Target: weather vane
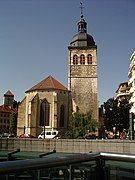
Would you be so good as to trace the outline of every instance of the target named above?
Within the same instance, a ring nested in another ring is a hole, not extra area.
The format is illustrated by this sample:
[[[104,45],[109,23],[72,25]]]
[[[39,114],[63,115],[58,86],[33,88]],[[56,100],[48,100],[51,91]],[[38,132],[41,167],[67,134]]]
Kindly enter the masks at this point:
[[[81,9],[81,17],[83,17],[83,10],[84,6],[83,8],[82,3],[81,1],[80,4],[82,6],[78,7]]]

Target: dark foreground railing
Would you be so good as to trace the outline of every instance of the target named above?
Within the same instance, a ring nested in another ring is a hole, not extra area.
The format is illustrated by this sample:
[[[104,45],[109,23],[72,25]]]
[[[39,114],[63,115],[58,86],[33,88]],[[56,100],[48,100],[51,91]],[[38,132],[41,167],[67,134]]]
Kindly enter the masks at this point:
[[[91,153],[89,154],[74,154],[66,156],[56,157],[48,157],[42,158],[12,161],[1,162],[0,165],[0,180],[26,180],[24,179],[31,180],[40,180],[44,179],[59,180],[131,180],[135,179],[135,155],[120,154],[108,153]]]

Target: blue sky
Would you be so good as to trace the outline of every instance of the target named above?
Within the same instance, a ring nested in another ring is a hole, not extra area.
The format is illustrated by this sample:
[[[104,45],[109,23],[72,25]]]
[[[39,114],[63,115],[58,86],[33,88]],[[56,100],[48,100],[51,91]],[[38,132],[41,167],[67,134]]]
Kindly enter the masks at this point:
[[[24,98],[26,91],[49,75],[51,75],[67,87],[68,61],[68,47],[72,38],[77,32],[77,24],[80,18],[80,0],[0,0],[0,78],[0,104],[2,104],[2,99],[5,92],[9,90],[15,95],[15,100],[20,101]],[[98,94],[99,104],[101,104],[105,101],[114,96],[119,84],[122,82],[128,81],[128,73],[131,53],[135,47],[135,0],[82,0],[83,6],[85,7],[83,10],[84,17],[87,22],[87,32],[93,36],[98,48],[97,54],[98,68]]]

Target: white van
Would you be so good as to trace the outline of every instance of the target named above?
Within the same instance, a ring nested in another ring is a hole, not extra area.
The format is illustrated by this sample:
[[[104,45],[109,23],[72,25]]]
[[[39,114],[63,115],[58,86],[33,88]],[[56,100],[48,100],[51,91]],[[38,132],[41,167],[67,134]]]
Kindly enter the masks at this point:
[[[58,140],[59,136],[59,131],[53,130],[55,131],[45,131],[45,139],[50,139],[57,138]],[[44,130],[39,136],[38,134],[38,139],[44,139]]]

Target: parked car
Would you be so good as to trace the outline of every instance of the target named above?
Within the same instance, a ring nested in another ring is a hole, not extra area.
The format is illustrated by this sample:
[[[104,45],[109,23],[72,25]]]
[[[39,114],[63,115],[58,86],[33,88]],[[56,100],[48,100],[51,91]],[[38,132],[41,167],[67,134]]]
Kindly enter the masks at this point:
[[[9,133],[2,133],[0,136],[0,138],[8,138],[9,137]]]
[[[8,135],[8,138],[14,138],[16,136],[14,135],[16,134],[12,133]]]
[[[4,134],[0,134],[0,138],[14,138],[16,136],[12,133],[2,133]]]
[[[36,138],[32,135],[30,134],[22,134],[18,136],[16,137],[18,138]]]
[[[44,135],[45,135],[45,139],[52,139],[56,138],[56,139],[60,138],[60,132],[55,130],[53,131],[45,131],[45,134],[44,131],[39,135],[38,134],[38,139],[44,139]]]

